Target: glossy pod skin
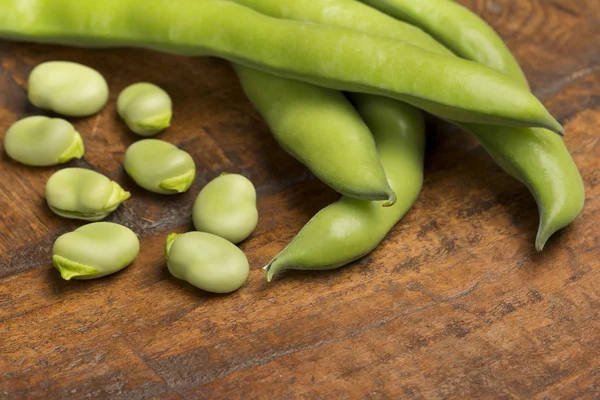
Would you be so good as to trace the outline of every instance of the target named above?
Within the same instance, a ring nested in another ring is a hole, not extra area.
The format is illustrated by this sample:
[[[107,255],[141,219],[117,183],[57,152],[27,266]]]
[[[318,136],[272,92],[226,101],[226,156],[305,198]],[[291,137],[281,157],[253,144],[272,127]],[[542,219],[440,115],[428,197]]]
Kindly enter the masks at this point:
[[[60,216],[71,219],[78,219],[88,221],[98,221],[105,218],[118,208],[118,206],[130,197],[130,193],[125,191],[120,185],[101,174],[91,170],[79,168],[66,168],[58,171],[52,175],[46,183],[45,192],[45,197],[48,205],[53,212]]]
[[[512,176],[525,184],[535,198],[539,208],[540,220],[535,246],[538,251],[542,250],[550,237],[557,231],[573,222],[580,214],[583,209],[585,201],[585,187],[580,173],[562,139],[547,130],[539,128],[514,128],[486,125],[460,123],[454,122],[460,127],[475,137],[502,168]],[[406,0],[361,0],[393,15],[421,27],[462,57],[479,62],[507,75],[524,88],[528,89],[529,85],[517,61],[495,31],[476,14],[456,3],[446,0],[421,0],[417,2]],[[423,47],[437,52],[439,46]]]
[[[323,209],[312,218],[286,248],[275,257],[266,267],[268,282],[280,270],[328,270],[338,268],[364,256],[373,250],[410,208],[419,195],[423,181],[423,159],[425,144],[425,125],[422,113],[408,105],[381,97],[356,94],[351,97],[359,112],[373,133],[378,152],[392,188],[399,194],[397,203],[390,207],[382,207],[379,202],[362,201],[346,197]]]
[[[203,232],[190,232],[183,234],[172,233],[166,238],[165,255],[167,259],[167,266],[171,274],[175,277],[185,281],[198,288],[209,292],[222,294],[236,291],[245,284],[249,274],[249,263],[244,253],[232,243],[218,236]]]
[[[74,231],[60,236],[54,243],[52,260],[54,265],[60,272],[63,279],[89,280],[106,276],[122,270],[135,260],[140,250],[139,240],[133,231],[126,227],[118,224],[107,222],[98,222],[82,226]]]
[[[529,87],[527,80],[519,64],[500,36],[495,32],[493,28],[476,14],[462,5],[451,0],[359,0],[392,16],[421,28],[443,43],[457,55],[463,58],[481,63],[507,75],[525,87]]]
[[[154,139],[145,139],[134,143],[127,149],[124,159],[124,167],[129,176],[140,186],[149,191],[160,194],[178,194],[187,191],[194,181],[196,174],[195,162],[190,154],[165,141]]]
[[[245,240],[256,228],[258,221],[258,213],[256,205],[256,191],[254,185],[244,176],[237,174],[223,174],[210,182],[201,190],[194,203],[192,216],[196,230],[213,234],[221,237],[235,244]]]
[[[16,161],[29,166],[51,166],[65,163],[73,159],[78,159],[84,156],[84,146],[81,136],[69,122],[62,119],[39,116],[33,116],[19,120],[8,129],[4,138],[4,147],[7,154]]]
[[[117,103],[117,110],[119,114],[133,132],[141,136],[154,136],[170,126],[172,115],[172,101],[169,95],[161,88],[153,84],[144,82],[140,82],[129,86],[120,93]]]
[[[542,251],[547,241],[554,233],[573,222],[582,212],[585,201],[585,187],[579,171],[562,138],[545,129],[535,128],[504,128],[504,127],[456,123],[457,125],[473,135],[482,145],[492,157],[506,172],[526,185],[536,200],[539,209],[540,221],[535,246],[538,251]]]
[[[342,93],[301,82],[278,77],[254,69],[233,65],[246,95],[266,121],[278,143],[290,154],[308,167],[318,178],[341,194],[363,200],[387,200],[388,206],[395,202],[396,196],[389,186],[384,170],[380,163],[371,133],[354,108]]]
[[[435,53],[452,57],[453,53],[431,36],[416,26],[400,21],[356,0],[320,0],[316,1],[296,0],[279,1],[275,0],[231,0],[273,17],[321,24],[356,30],[384,36],[401,41],[423,48],[434,48],[438,49]]]
[[[272,18],[230,1],[216,0],[180,0],[175,8],[170,0],[155,0],[150,3],[140,0],[105,0],[101,2],[76,2],[69,0],[29,0],[25,8],[20,0],[0,0],[0,37],[19,40],[93,47],[141,47],[190,56],[209,55],[218,56],[235,63],[334,89],[380,95],[402,100],[444,118],[465,122],[487,123],[514,126],[541,126],[562,134],[562,127],[533,95],[502,74],[470,61],[439,55],[397,40],[329,26]],[[294,43],[288,47],[280,43]]]
[[[53,61],[40,64],[33,69],[28,80],[28,97],[31,103],[38,108],[50,110],[62,115],[73,117],[85,117],[98,113],[105,105],[109,96],[108,84],[101,74],[91,68],[77,63],[60,61]]]
[[[456,123],[477,139],[499,165],[508,173],[525,184],[532,193],[538,204],[540,220],[535,246],[538,251],[542,250],[549,237],[558,230],[574,221],[583,209],[585,198],[584,184],[580,174],[562,139],[548,130],[537,128],[515,128],[476,124]],[[310,2],[311,11],[307,12],[302,0],[289,0],[284,3],[273,0],[236,0],[236,1],[255,5],[259,11],[266,12],[275,17],[295,18],[343,27],[360,29],[368,32],[396,38],[403,38],[410,43],[437,54],[448,55],[449,51],[444,45],[434,40],[424,31],[416,30],[401,20],[390,21],[390,17],[374,9],[358,12],[344,0],[325,0],[321,2]],[[477,35],[473,37],[478,37],[480,47],[488,47],[481,52],[498,52],[506,62],[499,64],[491,63],[490,67],[499,68],[502,73],[508,74],[525,89],[529,86],[524,82],[521,69],[512,67],[501,68],[497,65],[519,65],[503,43],[499,44],[497,34],[489,31],[489,26],[484,22],[471,21],[480,18],[471,12],[461,15],[468,20],[465,24],[471,28],[487,26]],[[466,55],[479,52],[469,46],[472,40],[454,41],[454,48],[462,43],[461,54]],[[435,26],[438,37],[452,36],[451,33],[441,34],[447,25],[442,24]],[[437,9],[436,14],[439,18],[443,11],[452,11],[453,7]],[[413,8],[428,1],[411,2]],[[456,16],[449,14],[445,15],[444,20],[450,20]],[[485,58],[479,58],[473,56],[473,61],[481,61]],[[421,15],[424,20],[431,17],[428,15]],[[421,26],[427,26],[427,23],[416,23]],[[497,45],[503,48],[494,49]]]

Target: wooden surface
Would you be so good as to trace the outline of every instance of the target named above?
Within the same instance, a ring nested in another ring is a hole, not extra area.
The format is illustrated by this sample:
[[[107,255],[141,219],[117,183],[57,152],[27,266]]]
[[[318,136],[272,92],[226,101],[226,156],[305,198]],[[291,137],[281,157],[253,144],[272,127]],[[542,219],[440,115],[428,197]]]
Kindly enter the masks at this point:
[[[506,398],[567,399],[600,397],[600,243],[600,147],[597,140],[600,123],[600,23],[598,0],[463,0],[496,27],[522,63],[536,93],[567,129],[566,141],[584,177],[587,189],[587,207],[576,223],[553,238],[542,254],[535,254],[533,244],[538,221],[536,206],[526,188],[502,172],[470,137],[438,122],[431,125],[427,155],[425,189],[413,209],[373,254],[347,268],[327,273],[288,273],[267,285],[261,267],[282,248],[314,213],[338,197],[279,148],[243,94],[228,64],[217,59],[190,59],[141,51],[95,51],[0,42],[0,138],[15,119],[41,113],[26,101],[26,82],[29,71],[41,61],[60,59],[81,62],[99,70],[110,81],[111,102],[99,116],[75,121],[87,144],[86,158],[72,165],[92,167],[123,184],[134,195],[109,219],[129,226],[141,236],[142,253],[134,265],[113,276],[91,282],[64,282],[50,264],[53,239],[81,224],[54,216],[44,204],[43,187],[55,168],[35,169],[18,165],[2,154],[0,161],[0,398],[5,399],[287,399]],[[254,235],[242,245],[252,265],[248,284],[232,296],[211,296],[169,276],[162,257],[163,243],[168,232],[190,230],[191,203],[203,184],[223,171],[243,173],[258,187],[260,222]],[[124,175],[122,164],[124,150],[135,138],[116,117],[115,99],[124,86],[141,80],[160,84],[173,96],[176,109],[173,127],[160,136],[192,153],[198,165],[198,178],[190,192],[174,198],[145,193]]]

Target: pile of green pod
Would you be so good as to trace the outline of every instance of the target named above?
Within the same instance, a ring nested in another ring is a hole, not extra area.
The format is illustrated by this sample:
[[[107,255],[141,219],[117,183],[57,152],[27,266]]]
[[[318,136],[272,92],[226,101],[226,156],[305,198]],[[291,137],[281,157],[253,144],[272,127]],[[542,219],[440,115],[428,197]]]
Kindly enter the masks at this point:
[[[563,128],[532,93],[521,67],[497,33],[477,15],[451,0],[204,0],[180,0],[175,7],[170,0],[154,0],[152,8],[137,0],[105,0],[101,2],[74,2],[70,0],[30,0],[25,7],[17,0],[0,0],[0,38],[86,47],[138,47],[187,56],[218,56],[231,62],[244,91],[282,147],[343,197],[317,213],[288,245],[265,266],[268,281],[280,270],[326,270],[341,267],[371,252],[413,205],[422,189],[425,140],[424,112],[443,119],[471,134],[506,172],[526,185],[538,203],[540,222],[535,247],[540,252],[552,234],[574,221],[584,208],[585,191],[582,178],[562,139]],[[256,192],[251,182],[239,174],[225,174],[208,183],[197,196],[192,217],[196,232],[168,235],[165,252],[170,273],[204,290],[224,293],[239,289],[248,277],[248,261],[236,244],[248,238],[257,225]],[[30,82],[30,101],[38,107],[71,116],[87,116],[99,111],[108,99],[108,87],[99,73],[72,63],[48,63],[33,70]],[[5,135],[5,150],[13,159],[27,165],[51,166],[84,156],[83,137],[66,121],[33,116],[15,124]],[[71,167],[51,178],[46,191],[50,209],[64,217],[97,221],[109,215],[130,195],[110,179]],[[124,169],[141,188],[168,196],[189,190],[196,176],[195,164],[190,155],[161,139],[144,139],[133,144],[125,154]],[[117,102],[118,113],[130,129],[142,137],[154,136],[171,125],[172,101],[163,89],[150,83],[137,83],[123,90]],[[63,244],[56,256],[62,276],[77,276],[77,271],[89,271],[89,276],[98,277],[110,270],[100,263],[87,263],[75,257],[67,261]],[[95,232],[80,232],[70,240],[92,241]]]

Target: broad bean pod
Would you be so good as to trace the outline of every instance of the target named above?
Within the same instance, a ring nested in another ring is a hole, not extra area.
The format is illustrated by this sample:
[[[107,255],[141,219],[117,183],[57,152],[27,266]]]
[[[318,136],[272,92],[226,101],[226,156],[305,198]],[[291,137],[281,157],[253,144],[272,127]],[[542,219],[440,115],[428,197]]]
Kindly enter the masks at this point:
[[[154,0],[150,2],[139,0],[70,1],[66,0],[0,0],[0,37],[8,39],[92,47],[141,47],[190,56],[208,55],[219,56],[235,63],[334,89],[380,95],[402,100],[444,118],[465,122],[486,123],[513,126],[540,126],[562,134],[563,129],[536,97],[502,74],[473,62],[432,53],[407,43],[376,35],[370,35],[350,29],[272,18],[230,1],[216,0]]]
[[[585,187],[579,171],[563,140],[547,130],[538,128],[512,128],[454,122],[460,127],[474,136],[502,168],[512,176],[525,184],[532,193],[538,205],[540,217],[540,222],[535,244],[536,250],[541,251],[550,237],[557,231],[573,222],[583,209],[585,201]],[[420,27],[438,39],[457,54],[467,59],[479,62],[507,75],[524,88],[530,87],[518,62],[497,33],[480,17],[461,5],[449,0],[421,0],[417,2],[406,0],[360,0],[391,15]],[[431,50],[437,50],[438,45]]]
[[[511,77],[517,82],[524,86],[529,87],[527,80],[518,62],[514,57],[502,39],[490,25],[469,9],[454,1],[449,0],[359,0],[389,15],[421,28],[446,46],[459,56],[488,66]]]
[[[548,130],[537,128],[513,128],[481,124],[455,123],[475,137],[498,164],[509,174],[526,185],[536,200],[541,217],[535,245],[540,252],[552,234],[574,221],[584,208],[585,190],[581,176],[562,139]],[[356,28],[375,34],[406,41],[434,53],[444,55],[452,54],[444,45],[436,41],[427,33],[405,22],[393,18],[375,9],[365,10],[363,5],[353,0],[327,0],[307,3],[301,0],[288,0],[284,3],[273,0],[235,0],[275,17],[285,17],[349,28]],[[480,46],[489,48],[499,46],[496,33],[489,34],[489,25],[478,36]],[[501,68],[490,62],[490,66],[510,75],[514,81],[525,89],[529,86],[523,81],[521,68]],[[461,44],[460,54],[467,55],[477,51],[471,48],[474,39],[454,42],[454,47]],[[514,60],[499,65],[513,65],[518,62],[504,48],[479,51],[484,52],[496,52]],[[438,32],[444,30],[446,25],[442,23],[435,26],[438,38],[448,36]],[[472,30],[486,23],[467,21]],[[443,12],[453,11],[452,7],[435,11],[438,19]],[[469,19],[480,18],[472,13],[464,13],[463,17]],[[424,19],[432,18],[430,14],[424,13],[419,16]],[[473,61],[485,61],[484,57],[473,57]],[[419,26],[434,26],[419,22]],[[450,15],[446,15],[445,20],[452,19]],[[422,3],[414,2],[413,8]]]
[[[371,133],[355,109],[342,93],[298,81],[282,78],[249,68],[233,65],[236,71],[246,95],[266,121],[279,144],[290,154],[308,167],[318,178],[341,194],[363,200],[386,200],[386,205],[392,205],[396,200],[396,196],[390,187],[385,173],[380,163]]]
[[[271,280],[276,272],[287,269],[302,270],[329,270],[341,267],[366,255],[374,249],[411,207],[421,191],[423,180],[423,159],[425,144],[425,125],[422,113],[409,105],[381,97],[356,94],[351,98],[373,134],[380,158],[392,188],[403,195],[398,197],[396,204],[390,207],[381,207],[380,202],[371,202],[345,197],[323,209],[310,220],[284,250],[279,253],[266,267],[267,273],[267,280]]]

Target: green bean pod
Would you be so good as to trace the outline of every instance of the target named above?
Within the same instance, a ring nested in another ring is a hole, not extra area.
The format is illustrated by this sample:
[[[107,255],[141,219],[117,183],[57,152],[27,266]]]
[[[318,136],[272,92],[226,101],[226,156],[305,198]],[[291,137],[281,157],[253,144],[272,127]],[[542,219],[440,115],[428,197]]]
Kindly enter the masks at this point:
[[[562,139],[547,130],[536,128],[515,128],[476,124],[458,123],[460,127],[476,138],[494,159],[506,172],[526,185],[532,193],[538,205],[540,220],[535,246],[540,252],[551,235],[576,219],[583,209],[585,198],[584,184],[580,174]],[[274,0],[234,0],[253,7],[274,17],[291,18],[349,28],[356,28],[367,32],[404,40],[434,53],[443,55],[452,54],[444,45],[436,41],[427,33],[399,20],[395,20],[389,16],[372,8],[367,11],[352,0],[327,0],[308,3],[302,0],[288,0],[284,3]],[[479,18],[475,13],[462,13],[471,32],[478,26],[481,33],[473,35],[474,40],[455,41],[448,45],[463,56],[471,55],[473,61],[485,62],[485,58],[476,56],[478,51],[491,54],[497,51],[506,61],[500,64],[489,62],[489,66],[511,77],[524,88],[528,88],[520,68],[508,67],[518,63],[502,43],[497,40],[497,34],[484,22],[472,21]],[[463,20],[450,22],[454,17],[450,12],[454,7],[436,9],[435,17],[442,21],[438,25],[419,22],[418,26],[435,28],[434,36],[451,41],[453,23],[462,24]],[[413,10],[432,0],[410,2]],[[424,20],[434,17],[429,13],[423,13],[419,16]],[[471,48],[475,43],[488,49],[478,50]],[[390,0],[386,4],[400,4],[400,0]],[[448,24],[449,33],[442,33]]]
[[[396,196],[389,185],[384,171],[379,160],[371,133],[355,109],[341,92],[323,88],[301,82],[278,77],[245,67],[234,66],[245,93],[266,121],[279,144],[289,153],[305,165],[322,181],[343,195],[364,200],[387,200],[386,206],[396,202]]]
[[[329,270],[341,267],[364,256],[373,250],[410,208],[419,195],[423,181],[423,157],[425,145],[425,126],[422,113],[408,105],[381,97],[356,94],[351,97],[359,112],[373,133],[380,159],[386,172],[392,188],[399,194],[396,204],[390,207],[381,207],[380,202],[371,202],[345,197],[320,211],[310,220],[284,250],[277,255],[266,267],[268,282],[277,271],[289,269],[298,270]]]
[[[511,77],[525,87],[529,87],[527,80],[519,64],[502,39],[489,24],[469,9],[451,0],[359,0],[392,16],[421,28],[441,42],[459,56],[466,59],[478,62]]]
[[[206,55],[219,56],[235,63],[334,89],[380,95],[402,100],[444,118],[465,122],[497,124],[511,126],[540,126],[562,134],[563,129],[536,97],[502,74],[470,61],[439,55],[397,40],[329,26],[272,18],[230,1],[214,0],[179,0],[175,7],[172,0],[153,0],[151,4],[141,0],[74,1],[70,0],[28,0],[24,7],[22,0],[0,0],[0,37],[19,40],[93,47],[142,47],[191,56]]]
[[[542,251],[548,239],[557,231],[573,222],[580,214],[583,209],[585,201],[585,187],[579,171],[563,140],[547,130],[538,128],[510,128],[497,126],[460,123],[454,122],[460,127],[475,137],[502,168],[512,176],[525,184],[534,196],[539,208],[540,220],[535,246],[538,251]],[[439,40],[458,55],[470,60],[479,62],[505,74],[528,90],[529,85],[519,64],[498,34],[479,16],[461,5],[448,0],[421,0],[417,2],[409,0],[360,0],[391,15],[420,27]],[[430,49],[437,52],[437,46]]]

